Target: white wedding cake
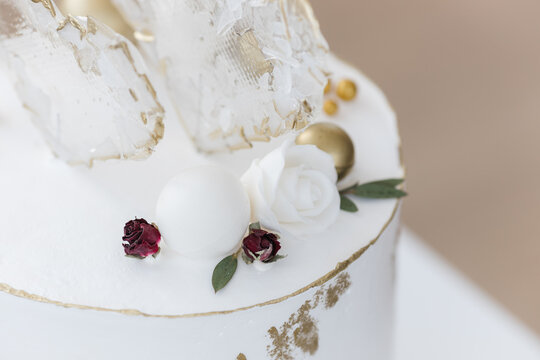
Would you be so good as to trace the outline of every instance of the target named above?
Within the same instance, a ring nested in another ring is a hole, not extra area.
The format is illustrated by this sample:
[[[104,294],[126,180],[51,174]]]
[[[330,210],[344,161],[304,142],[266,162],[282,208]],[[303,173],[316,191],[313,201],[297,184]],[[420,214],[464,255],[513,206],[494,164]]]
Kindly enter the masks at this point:
[[[135,34],[132,42],[95,18],[69,15],[69,7],[60,7],[51,0],[0,0],[0,247],[0,306],[2,310],[0,345],[5,359],[261,359],[392,359],[394,262],[404,170],[395,115],[380,90],[365,76],[330,53],[307,0],[113,0]]]

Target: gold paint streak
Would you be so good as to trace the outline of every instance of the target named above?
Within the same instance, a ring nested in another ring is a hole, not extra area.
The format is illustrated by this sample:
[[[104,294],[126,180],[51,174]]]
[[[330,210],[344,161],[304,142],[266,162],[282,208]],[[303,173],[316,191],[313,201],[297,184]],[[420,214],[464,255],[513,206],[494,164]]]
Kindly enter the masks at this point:
[[[277,105],[275,100],[271,100],[273,101],[273,106],[275,111],[281,118],[281,119],[285,120],[285,116],[284,118],[278,110]]]
[[[253,145],[249,143],[239,143],[235,145],[230,145],[228,146],[229,150],[234,151],[243,149],[247,149],[252,148]]]
[[[245,142],[247,143],[249,148],[252,148],[253,146],[246,136],[245,133],[244,127],[241,127],[239,131],[240,133],[240,135]]]
[[[97,25],[95,21],[92,17],[88,16],[87,19],[87,31],[90,33],[95,34],[93,35],[97,34],[97,29],[98,31]]]
[[[320,287],[315,293],[313,299],[305,301],[295,314],[290,315],[289,319],[278,328],[274,326],[270,328],[267,332],[272,344],[267,346],[268,355],[276,360],[284,359],[289,360],[293,360],[293,350],[298,349],[307,354],[314,355],[318,349],[319,345],[319,331],[317,326],[317,322],[311,313],[313,309],[317,309],[324,299],[326,310],[335,306],[341,297],[351,285],[349,273],[344,272],[338,276],[335,283]]]
[[[32,0],[33,3],[40,3],[48,10],[53,18],[56,17],[56,12],[53,4],[51,0]]]
[[[308,71],[310,74],[315,80],[317,82],[322,86],[323,84],[326,87],[325,83],[320,80],[313,72],[311,68],[309,68]]]
[[[273,348],[270,346],[267,347],[268,351],[268,354],[276,359],[283,360],[293,360],[293,359],[290,353],[292,351],[290,343],[291,343],[291,339],[288,334],[289,326],[286,322],[283,326],[284,328],[281,333],[276,327],[272,327],[268,330],[268,334],[272,340],[272,344]]]
[[[138,99],[135,92],[131,87],[129,90],[130,95],[131,95],[135,102],[138,102]]]
[[[64,20],[60,23],[56,30],[60,31],[65,28],[65,27],[68,23],[70,24],[80,32],[80,36],[81,40],[86,36],[87,31],[81,24],[77,19],[70,15],[67,15]]]
[[[302,322],[295,330],[293,334],[294,336],[294,341],[295,345],[299,348],[305,353],[308,353],[313,356],[318,349],[319,343],[318,328],[314,319],[310,316],[306,315]]]
[[[328,78],[327,83],[323,91],[324,95],[328,94],[331,91],[332,87],[332,83],[330,78],[329,80]]]
[[[329,309],[335,306],[339,300],[339,299],[346,291],[351,285],[350,276],[349,274],[345,272],[338,276],[335,284],[329,286],[326,291],[325,298],[325,309]]]
[[[142,112],[140,114],[142,122],[145,124],[143,125],[147,125],[148,121],[148,119],[146,113]]]
[[[282,18],[285,26],[285,29],[288,40],[292,39],[291,38],[286,12],[284,6],[284,0],[279,0],[280,4],[280,10],[282,14]]]
[[[156,123],[154,127],[154,131],[152,136],[154,140],[154,141],[156,145],[158,141],[163,138],[164,134],[164,125],[163,118],[164,117],[160,116],[156,118]]]
[[[248,138],[249,142],[268,142],[272,139],[267,136],[263,135],[253,135],[249,137]]]
[[[112,49],[118,50],[122,51],[132,66],[133,71],[135,72],[140,79],[142,79],[145,84],[147,90],[152,97],[156,105],[156,108],[151,110],[153,111],[151,112],[164,113],[164,108],[159,101],[157,97],[157,93],[155,89],[151,83],[147,75],[139,73],[136,67],[135,62],[132,55],[126,42],[123,41],[111,46]],[[152,132],[151,140],[144,145],[147,149],[147,151],[151,151],[150,149],[154,146],[163,138],[164,132],[164,125],[163,118],[160,116],[156,118],[154,128]]]
[[[223,131],[221,129],[217,129],[213,131],[208,135],[211,139],[216,140],[223,137]]]
[[[31,112],[32,114],[37,115],[37,114],[31,106],[26,103],[23,103],[22,105],[24,109],[25,109]]]

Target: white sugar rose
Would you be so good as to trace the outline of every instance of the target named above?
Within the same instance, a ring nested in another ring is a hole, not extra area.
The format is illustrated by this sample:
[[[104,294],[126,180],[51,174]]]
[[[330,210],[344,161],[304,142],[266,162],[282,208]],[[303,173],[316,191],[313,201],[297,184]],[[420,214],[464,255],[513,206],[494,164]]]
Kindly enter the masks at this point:
[[[266,228],[277,230],[284,229],[296,235],[306,235],[322,232],[337,219],[340,209],[340,197],[336,186],[337,176],[332,156],[312,145],[296,145],[290,140],[268,154],[264,158],[255,160],[243,176],[242,180],[250,198],[253,221],[259,221]]]

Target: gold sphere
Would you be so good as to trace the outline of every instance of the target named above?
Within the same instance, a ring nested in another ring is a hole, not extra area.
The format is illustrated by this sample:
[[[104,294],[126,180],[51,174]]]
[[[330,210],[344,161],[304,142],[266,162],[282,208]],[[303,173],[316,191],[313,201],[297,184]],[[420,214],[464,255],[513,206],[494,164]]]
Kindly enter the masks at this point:
[[[302,145],[311,144],[326,152],[332,156],[335,164],[338,175],[338,179],[345,177],[354,165],[355,157],[354,145],[349,135],[340,127],[332,123],[322,122],[313,124],[307,128],[300,134],[296,137],[296,144]]]
[[[74,16],[91,16],[97,19],[132,41],[134,40],[132,27],[128,24],[120,13],[110,0],[59,0],[57,3],[60,9],[65,15],[70,14]]]
[[[334,100],[328,99],[324,101],[323,105],[323,109],[327,115],[334,115],[338,110],[338,105]]]
[[[351,100],[355,97],[357,93],[357,89],[356,84],[352,81],[348,79],[344,79],[338,82],[336,91],[337,95],[342,99],[346,101],[350,101]]]

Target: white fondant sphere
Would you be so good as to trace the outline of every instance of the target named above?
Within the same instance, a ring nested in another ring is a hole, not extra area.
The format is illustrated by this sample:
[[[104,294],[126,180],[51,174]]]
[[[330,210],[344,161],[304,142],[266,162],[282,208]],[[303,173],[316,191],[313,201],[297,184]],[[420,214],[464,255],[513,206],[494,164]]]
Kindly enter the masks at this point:
[[[213,166],[206,166],[186,170],[170,180],[162,191],[158,200],[156,211],[157,224],[164,240],[170,248],[182,255],[192,258],[220,258],[231,254],[240,243],[249,224],[250,216],[250,210],[249,199],[239,179],[227,170]]]

